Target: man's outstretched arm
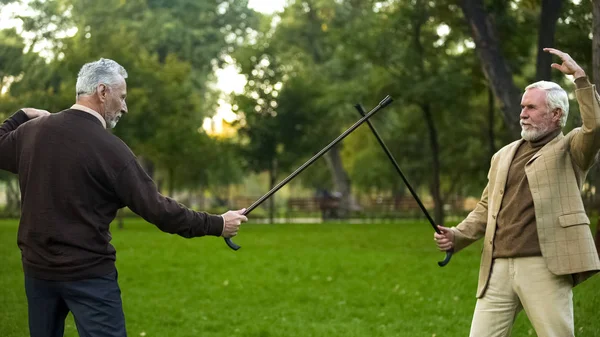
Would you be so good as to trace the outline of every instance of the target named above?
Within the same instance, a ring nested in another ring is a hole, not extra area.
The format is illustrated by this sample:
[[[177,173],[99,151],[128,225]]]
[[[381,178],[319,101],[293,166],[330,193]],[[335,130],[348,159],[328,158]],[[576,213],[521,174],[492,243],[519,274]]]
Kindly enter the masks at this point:
[[[132,159],[130,163],[119,173],[114,184],[114,188],[124,205],[128,206],[132,211],[165,232],[179,235],[188,238],[208,235],[213,236],[222,236],[228,238],[236,235],[241,223],[248,220],[243,214],[244,210],[230,211],[220,215],[215,215],[202,212],[197,212],[182,205],[173,199],[166,197],[159,193],[157,187],[136,160]]]
[[[441,234],[434,233],[434,239],[438,248],[442,251],[448,251],[453,250],[457,252],[465,248],[485,235],[487,225],[488,203],[488,187],[487,185],[482,194],[482,196],[475,209],[459,224],[455,227],[449,228],[448,227],[438,226],[441,232]]]

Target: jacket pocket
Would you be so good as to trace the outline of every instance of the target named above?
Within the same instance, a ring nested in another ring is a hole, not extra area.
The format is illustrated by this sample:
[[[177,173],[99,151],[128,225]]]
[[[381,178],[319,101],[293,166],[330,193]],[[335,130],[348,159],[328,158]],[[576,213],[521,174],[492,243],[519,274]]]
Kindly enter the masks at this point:
[[[589,225],[590,221],[586,213],[584,212],[579,212],[577,213],[567,214],[559,216],[559,222],[562,228],[563,227],[568,227],[576,225]]]

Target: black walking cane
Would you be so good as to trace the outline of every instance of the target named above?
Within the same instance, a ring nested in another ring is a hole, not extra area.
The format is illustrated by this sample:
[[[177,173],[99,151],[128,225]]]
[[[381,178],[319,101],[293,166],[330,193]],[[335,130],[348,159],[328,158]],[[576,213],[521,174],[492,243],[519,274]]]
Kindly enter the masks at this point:
[[[397,162],[392,154],[385,144],[377,131],[369,119],[366,121],[379,143],[394,166],[408,188],[414,198],[429,221],[434,230],[439,234],[441,234],[441,232],[435,223],[422,203],[416,192],[413,189],[402,172]],[[452,256],[453,252],[451,249],[450,251],[446,251],[446,256],[444,260],[438,262],[438,266],[442,267],[448,264]],[[365,114],[363,107],[359,104],[355,105],[355,107],[363,117]]]
[[[376,113],[391,103],[394,100],[388,95],[372,110],[334,140],[310,159],[297,169],[295,171],[247,208],[243,215],[247,215],[286,184],[294,178],[329,150],[371,117]],[[240,246],[232,242],[230,238],[225,238],[225,241],[230,248],[234,250],[239,250]]]

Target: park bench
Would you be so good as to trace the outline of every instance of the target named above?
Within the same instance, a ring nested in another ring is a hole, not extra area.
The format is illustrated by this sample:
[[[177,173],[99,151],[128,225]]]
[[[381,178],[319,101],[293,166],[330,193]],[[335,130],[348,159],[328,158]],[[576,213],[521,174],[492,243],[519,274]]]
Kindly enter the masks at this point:
[[[286,219],[291,219],[296,215],[300,215],[306,217],[312,217],[319,216],[324,220],[337,217],[337,211],[339,207],[339,201],[333,198],[313,197],[306,197],[302,198],[289,198],[287,202],[286,215]]]
[[[420,208],[416,201],[411,196],[402,196],[400,197],[381,197],[368,199],[362,206],[361,217],[364,217],[372,219],[389,219],[391,220],[399,218],[418,218],[422,216]]]
[[[250,196],[235,196],[229,200],[229,208],[233,210],[245,208],[247,208],[260,198],[260,196],[256,197]],[[268,205],[268,201],[263,202],[260,207],[267,207]]]

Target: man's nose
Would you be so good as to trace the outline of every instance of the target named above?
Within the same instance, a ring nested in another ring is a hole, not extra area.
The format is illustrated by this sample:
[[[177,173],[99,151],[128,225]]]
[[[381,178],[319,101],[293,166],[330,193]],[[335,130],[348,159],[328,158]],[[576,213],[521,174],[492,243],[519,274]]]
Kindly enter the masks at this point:
[[[520,118],[522,119],[526,119],[530,117],[529,116],[526,110],[527,109],[522,109],[520,114]]]
[[[124,114],[128,113],[128,108],[126,103],[123,103],[122,105],[121,112]]]

